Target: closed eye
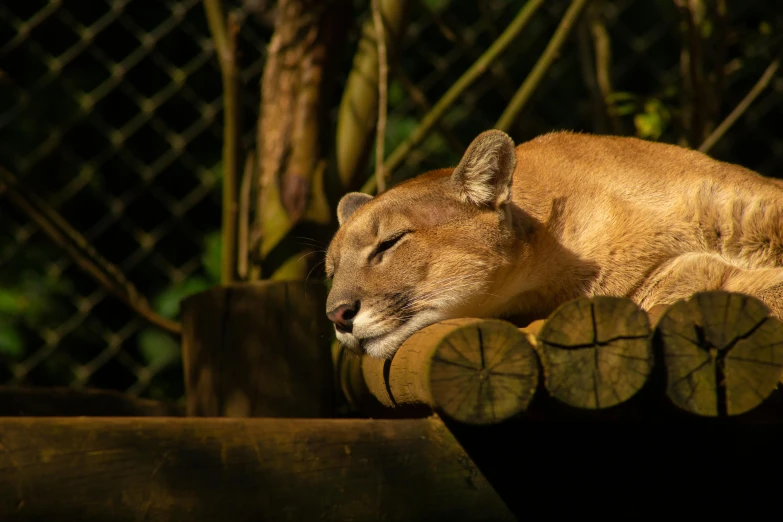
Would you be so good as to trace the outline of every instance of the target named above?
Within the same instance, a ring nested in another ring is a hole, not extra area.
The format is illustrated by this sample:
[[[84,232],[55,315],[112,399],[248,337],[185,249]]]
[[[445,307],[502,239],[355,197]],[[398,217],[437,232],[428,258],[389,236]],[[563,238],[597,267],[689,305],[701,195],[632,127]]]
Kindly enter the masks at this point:
[[[382,253],[392,247],[410,231],[403,231],[395,234],[379,243],[373,255],[377,255]]]

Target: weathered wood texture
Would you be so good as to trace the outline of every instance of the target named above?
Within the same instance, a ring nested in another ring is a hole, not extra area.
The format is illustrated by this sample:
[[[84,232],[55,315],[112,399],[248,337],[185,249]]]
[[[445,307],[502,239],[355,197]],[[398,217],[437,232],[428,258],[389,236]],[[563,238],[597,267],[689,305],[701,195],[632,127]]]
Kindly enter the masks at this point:
[[[329,343],[332,335],[331,328],[323,310],[326,297],[324,287],[320,282],[289,281],[283,282],[270,281],[266,282],[238,284],[210,289],[185,299],[182,304],[184,365],[188,415],[246,417],[329,417],[333,415],[334,383]]]
[[[531,399],[538,383],[538,365],[533,347],[526,335],[509,323],[492,319],[455,319],[434,324],[414,334],[400,347],[391,362],[365,357],[362,362],[362,369],[367,388],[385,406],[427,404],[441,414],[457,421],[474,424],[483,424],[500,422],[524,410]]]
[[[440,420],[435,418],[397,421],[288,419],[164,419],[17,418],[0,420],[0,521],[186,521],[345,521],[514,520],[510,512]]]
[[[185,414],[184,407],[176,404],[138,398],[114,391],[87,389],[54,388],[0,387],[0,417],[17,416],[181,416]]]
[[[716,291],[698,294],[686,301],[681,301],[671,306],[662,317],[657,328],[667,373],[667,396],[680,408],[699,415],[715,416],[738,415],[759,406],[777,387],[783,371],[783,323],[769,316],[768,308],[758,299],[742,295]]]
[[[390,362],[364,357],[360,366],[354,361],[349,379],[343,375],[343,387],[359,397],[367,390],[386,408],[410,404],[428,404],[446,418],[473,424],[497,423],[528,409],[532,397],[538,404],[531,413],[539,417],[541,404],[558,410],[556,402],[582,410],[608,410],[635,399],[632,408],[613,413],[612,417],[645,407],[658,418],[679,415],[677,408],[687,413],[720,417],[737,415],[782,399],[776,386],[783,375],[783,323],[772,317],[761,302],[751,297],[723,292],[705,292],[670,306],[656,306],[647,314],[629,299],[610,297],[581,298],[563,304],[544,321],[537,321],[517,330],[505,321],[470,319],[447,321],[428,327],[408,339]],[[536,392],[537,362],[542,367],[544,391]],[[770,407],[759,419],[773,416],[783,423],[783,416]],[[545,401],[542,396],[553,397],[556,401]]]
[[[643,387],[653,368],[653,356],[648,316],[628,299],[609,297],[596,297],[592,299],[584,298],[573,300],[559,307],[547,320],[538,334],[538,348],[544,373],[545,386],[552,396],[572,406],[595,409],[614,406],[629,399]]]

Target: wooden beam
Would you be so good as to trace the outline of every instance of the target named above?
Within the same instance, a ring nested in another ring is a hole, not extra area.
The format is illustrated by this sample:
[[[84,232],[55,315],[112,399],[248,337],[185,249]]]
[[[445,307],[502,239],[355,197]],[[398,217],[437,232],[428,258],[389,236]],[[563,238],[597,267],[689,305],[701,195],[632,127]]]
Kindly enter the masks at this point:
[[[514,520],[509,510],[438,418],[411,420],[151,418],[0,418],[0,521],[52,520],[85,522],[110,520],[135,521],[257,521],[266,520],[317,521]]]

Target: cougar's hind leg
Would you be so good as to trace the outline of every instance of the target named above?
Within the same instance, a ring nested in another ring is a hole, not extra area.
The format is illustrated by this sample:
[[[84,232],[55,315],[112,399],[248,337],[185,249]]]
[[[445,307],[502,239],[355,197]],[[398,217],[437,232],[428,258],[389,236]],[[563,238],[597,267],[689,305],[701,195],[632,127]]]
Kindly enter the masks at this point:
[[[770,308],[773,316],[783,320],[783,267],[777,268],[744,269],[731,264],[718,255],[710,253],[690,253],[676,257],[656,270],[632,297],[636,301],[646,310],[658,304],[671,304],[678,300],[687,298],[697,292],[713,290],[721,290],[746,294],[758,298]]]
[[[771,315],[783,321],[783,268],[764,268],[766,269],[745,270],[728,279],[725,284],[723,289],[727,291],[743,293],[756,297],[763,302],[770,308]]]

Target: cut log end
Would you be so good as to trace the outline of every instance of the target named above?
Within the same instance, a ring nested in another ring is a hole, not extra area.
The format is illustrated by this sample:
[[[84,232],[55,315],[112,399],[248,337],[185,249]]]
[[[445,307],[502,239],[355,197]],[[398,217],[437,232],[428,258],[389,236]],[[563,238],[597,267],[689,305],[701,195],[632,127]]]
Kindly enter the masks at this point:
[[[569,405],[582,408],[595,409],[611,407],[626,401],[642,388],[652,370],[653,360],[648,316],[629,299],[609,297],[594,297],[577,299],[564,304],[551,315],[539,333],[538,346],[544,370],[546,388],[552,396]]]
[[[769,310],[760,300],[740,294],[715,291],[697,294],[689,300],[675,303],[663,316],[657,328],[667,370],[667,396],[679,407],[687,411],[704,416],[726,416],[744,413],[760,405],[776,388],[783,372],[783,324],[769,315]]]
[[[538,363],[534,349],[527,336],[509,323],[500,320],[466,319],[455,319],[431,325],[412,335],[399,349],[391,361],[363,357],[361,367],[367,390],[384,406],[426,405],[445,417],[464,423],[475,424],[498,423],[526,409],[535,391],[538,381]]]
[[[434,403],[457,420],[478,424],[498,422],[514,415],[527,408],[538,384],[538,364],[533,346],[513,325],[499,321],[483,321],[472,325],[461,326],[442,339],[432,359],[430,373],[430,389]],[[453,378],[462,384],[452,389],[450,383]]]

